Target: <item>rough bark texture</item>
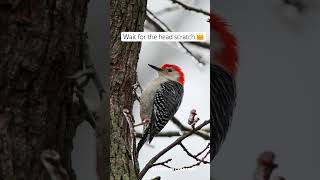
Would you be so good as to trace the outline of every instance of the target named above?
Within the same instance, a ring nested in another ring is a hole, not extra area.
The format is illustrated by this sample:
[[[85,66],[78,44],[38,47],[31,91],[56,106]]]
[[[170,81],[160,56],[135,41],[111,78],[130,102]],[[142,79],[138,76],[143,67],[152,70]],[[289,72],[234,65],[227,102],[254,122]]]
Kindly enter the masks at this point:
[[[71,115],[75,112],[72,103],[72,84],[66,80],[66,76],[73,74],[81,67],[81,49],[84,36],[84,27],[88,0],[50,0],[44,1],[38,0],[10,1],[0,2],[0,129],[0,179],[7,180],[49,180],[48,174],[41,163],[39,158],[42,151],[46,149],[53,149],[61,155],[63,165],[68,172],[71,180],[76,179],[71,167],[72,141],[79,119],[72,119]]]
[[[124,108],[132,110],[133,103],[134,99],[132,91],[132,87],[136,81],[136,70],[141,43],[121,42],[121,32],[132,32],[143,31],[146,9],[147,0],[111,0],[110,26],[111,42],[111,56],[112,60],[110,68],[111,72],[110,112],[112,126],[111,143],[111,152],[110,156],[111,164],[111,180],[133,180],[137,179],[138,167],[137,163],[132,163],[136,160],[132,160],[130,145],[129,146],[130,138],[128,125],[122,111]]]

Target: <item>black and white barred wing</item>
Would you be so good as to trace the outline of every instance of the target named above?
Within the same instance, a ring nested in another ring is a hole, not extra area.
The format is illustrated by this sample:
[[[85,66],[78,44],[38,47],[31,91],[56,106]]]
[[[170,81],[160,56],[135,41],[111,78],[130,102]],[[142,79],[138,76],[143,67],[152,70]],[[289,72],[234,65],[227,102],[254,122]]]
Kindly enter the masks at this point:
[[[226,136],[232,120],[232,117],[235,104],[236,94],[235,82],[231,76],[219,66],[211,64],[210,71],[211,75],[210,86],[211,91],[210,94],[210,112],[211,110],[210,116],[211,122],[210,127],[211,131],[210,136],[211,145],[210,150],[211,161],[215,157],[219,150]]]
[[[179,108],[181,104],[183,96],[184,90],[183,92],[183,87],[180,83],[173,81],[168,81],[166,82],[161,84],[161,88],[157,91],[154,98],[153,111],[151,118],[151,121],[149,126],[150,128],[149,143],[152,141],[153,137],[161,131],[171,118],[172,118]]]
[[[155,94],[153,102],[153,110],[150,122],[148,126],[145,130],[142,138],[139,142],[137,147],[137,151],[139,152],[144,143],[148,140],[149,144],[157,133],[158,134],[164,127],[177,111],[182,101],[184,91],[183,90],[183,86],[177,82],[173,81],[168,81],[161,84],[161,87]]]

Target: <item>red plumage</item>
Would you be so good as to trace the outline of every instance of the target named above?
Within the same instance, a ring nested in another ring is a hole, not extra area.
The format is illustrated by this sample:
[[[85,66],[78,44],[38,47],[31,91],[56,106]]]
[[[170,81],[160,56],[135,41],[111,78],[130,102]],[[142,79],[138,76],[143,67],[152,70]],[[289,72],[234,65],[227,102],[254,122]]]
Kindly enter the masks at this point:
[[[213,56],[216,61],[218,64],[223,66],[231,75],[235,75],[236,71],[237,73],[238,58],[237,45],[237,41],[234,35],[230,32],[228,28],[228,24],[221,18],[215,14],[211,13],[209,21],[211,26],[218,35],[220,40],[222,41],[223,45],[222,49],[219,51],[215,51]]]
[[[184,73],[183,73],[181,68],[179,66],[172,64],[165,64],[160,68],[163,69],[170,67],[172,68],[179,73],[179,75],[178,82],[183,85],[185,80]]]
[[[211,119],[210,128],[210,157],[212,161],[219,151],[226,137],[232,122],[233,113],[236,102],[236,85],[235,76],[237,71],[238,61],[237,44],[236,39],[232,33],[228,30],[228,24],[215,14],[211,14],[209,22],[214,31],[218,38],[217,39],[222,45],[219,50],[214,49],[213,57],[214,61],[213,60],[210,66],[210,76],[211,74],[210,83],[210,121]]]

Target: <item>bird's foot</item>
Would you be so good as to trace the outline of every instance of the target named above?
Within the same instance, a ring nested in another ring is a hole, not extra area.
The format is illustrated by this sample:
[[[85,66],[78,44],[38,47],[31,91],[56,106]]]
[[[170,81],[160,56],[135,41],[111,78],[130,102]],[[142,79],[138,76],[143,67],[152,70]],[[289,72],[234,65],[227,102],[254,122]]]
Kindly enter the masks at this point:
[[[132,94],[134,94],[137,101],[138,100],[140,103],[140,96],[139,96],[137,91],[138,91],[139,88],[141,94],[142,92],[142,88],[139,82],[136,82],[133,86],[132,84],[133,89]]]
[[[149,119],[143,119],[141,123],[134,125],[134,127],[137,127],[143,125],[149,124],[151,120]]]
[[[132,86],[135,92],[136,91],[139,89],[142,94],[142,88],[139,82],[137,81],[136,83],[132,85]]]

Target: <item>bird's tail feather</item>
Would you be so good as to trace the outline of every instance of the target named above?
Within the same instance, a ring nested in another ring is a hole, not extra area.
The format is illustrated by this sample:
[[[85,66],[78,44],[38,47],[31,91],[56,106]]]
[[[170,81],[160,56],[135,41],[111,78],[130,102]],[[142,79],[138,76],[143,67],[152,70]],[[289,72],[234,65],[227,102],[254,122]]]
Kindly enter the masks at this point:
[[[140,150],[147,140],[149,135],[149,131],[148,133],[149,129],[149,126],[144,132],[143,136],[142,137],[137,146],[137,152],[141,151]]]

